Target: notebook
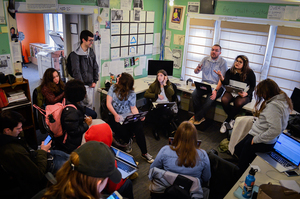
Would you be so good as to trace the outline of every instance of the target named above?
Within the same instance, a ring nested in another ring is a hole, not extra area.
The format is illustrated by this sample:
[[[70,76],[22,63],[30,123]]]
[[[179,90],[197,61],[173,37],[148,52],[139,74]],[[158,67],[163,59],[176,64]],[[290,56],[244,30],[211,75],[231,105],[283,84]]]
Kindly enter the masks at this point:
[[[174,106],[175,102],[170,102],[160,103],[154,102],[152,103],[154,108],[170,108]]]
[[[196,88],[196,89],[201,90],[207,91],[207,93],[211,93],[212,91],[212,89],[210,85],[202,82],[198,82],[194,81]]]
[[[133,157],[133,156],[130,155],[112,146],[111,147],[116,156],[116,158],[118,169],[119,170],[121,174],[123,179],[127,178],[129,176],[138,170],[136,162]]]
[[[299,166],[300,162],[300,142],[284,133],[281,133],[273,148],[273,151],[265,153],[255,153],[268,163],[280,172],[282,172],[294,169]]]
[[[148,112],[149,111],[143,111],[145,112],[141,112],[137,114],[130,114],[132,113],[127,114],[123,114],[120,116],[122,116],[120,120],[120,124],[123,125],[121,124],[126,124],[139,121],[140,120],[145,117]]]

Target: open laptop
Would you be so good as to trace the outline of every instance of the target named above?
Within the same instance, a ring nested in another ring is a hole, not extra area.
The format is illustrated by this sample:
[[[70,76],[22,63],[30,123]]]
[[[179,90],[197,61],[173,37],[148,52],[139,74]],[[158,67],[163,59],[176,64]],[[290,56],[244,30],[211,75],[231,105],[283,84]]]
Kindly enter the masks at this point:
[[[154,108],[169,108],[173,107],[176,102],[170,102],[160,103],[154,102],[152,103]]]
[[[265,153],[257,153],[255,154],[259,156],[280,172],[282,172],[294,169],[299,166],[300,162],[300,142],[284,133],[283,134],[282,132],[273,148],[273,151]]]
[[[212,91],[211,85],[201,82],[198,82],[194,81],[196,88],[196,89],[206,91],[207,93],[211,93]]]
[[[132,113],[126,114],[124,114],[120,115],[124,118],[125,118],[122,122],[120,119],[120,123],[121,125],[131,123],[136,122],[140,120],[145,117],[148,112],[149,111],[143,111],[145,112],[141,112],[137,114],[130,114]]]
[[[129,176],[138,170],[136,162],[133,157],[133,156],[130,155],[112,146],[111,147],[116,156],[116,158],[118,169],[119,170],[121,174],[123,179],[127,178]]]
[[[225,85],[226,90],[227,92],[234,93],[242,92],[245,90],[242,88],[230,85]]]

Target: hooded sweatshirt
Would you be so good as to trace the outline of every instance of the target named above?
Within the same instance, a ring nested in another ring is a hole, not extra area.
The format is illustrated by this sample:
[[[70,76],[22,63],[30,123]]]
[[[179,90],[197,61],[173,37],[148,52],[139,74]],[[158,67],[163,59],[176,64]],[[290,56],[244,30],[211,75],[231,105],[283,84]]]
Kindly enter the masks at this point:
[[[266,106],[261,113],[249,132],[250,135],[254,136],[253,141],[253,143],[255,143],[274,144],[277,140],[277,138],[283,130],[287,127],[289,116],[290,110],[284,94],[283,93],[275,96],[270,99],[266,102]]]
[[[93,84],[91,83],[95,83],[98,81],[99,77],[98,73],[99,69],[98,65],[96,61],[96,57],[94,52],[92,48],[88,48],[87,52],[84,52],[80,45],[75,51],[71,52],[69,56],[70,56],[72,69],[72,74],[74,79],[77,79],[83,81],[85,85],[91,86]]]

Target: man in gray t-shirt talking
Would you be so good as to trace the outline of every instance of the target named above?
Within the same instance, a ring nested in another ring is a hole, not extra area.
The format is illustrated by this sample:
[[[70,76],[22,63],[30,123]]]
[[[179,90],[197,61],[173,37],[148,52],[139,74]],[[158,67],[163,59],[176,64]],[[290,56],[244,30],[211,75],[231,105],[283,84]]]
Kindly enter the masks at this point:
[[[192,96],[194,111],[195,115],[189,119],[194,125],[198,125],[205,121],[205,116],[210,107],[214,101],[222,95],[224,90],[218,76],[214,71],[221,71],[224,76],[228,68],[227,63],[221,56],[220,58],[221,50],[221,45],[215,44],[211,50],[210,56],[204,57],[198,65],[194,71],[196,75],[202,70],[202,81],[212,84],[217,84],[217,87],[211,93],[204,90],[200,90],[196,89],[193,91]],[[203,95],[207,95],[204,103],[200,102]]]

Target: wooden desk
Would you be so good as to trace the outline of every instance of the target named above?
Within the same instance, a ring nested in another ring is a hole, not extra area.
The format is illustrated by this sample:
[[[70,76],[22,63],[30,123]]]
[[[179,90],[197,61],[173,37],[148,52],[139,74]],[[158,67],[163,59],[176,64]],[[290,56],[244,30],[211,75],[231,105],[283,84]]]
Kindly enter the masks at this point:
[[[284,173],[280,173],[266,162],[264,160],[257,156],[251,164],[252,165],[258,165],[261,171],[256,173],[255,175],[256,181],[255,180],[255,185],[259,186],[262,184],[267,184],[269,181],[273,184],[280,185],[279,180],[295,180],[300,186],[300,176],[294,177],[287,177]],[[241,183],[245,181],[246,176],[249,174],[250,166],[248,168],[241,177],[227,194],[224,199],[230,199],[235,198],[234,195],[235,190],[236,190]]]

